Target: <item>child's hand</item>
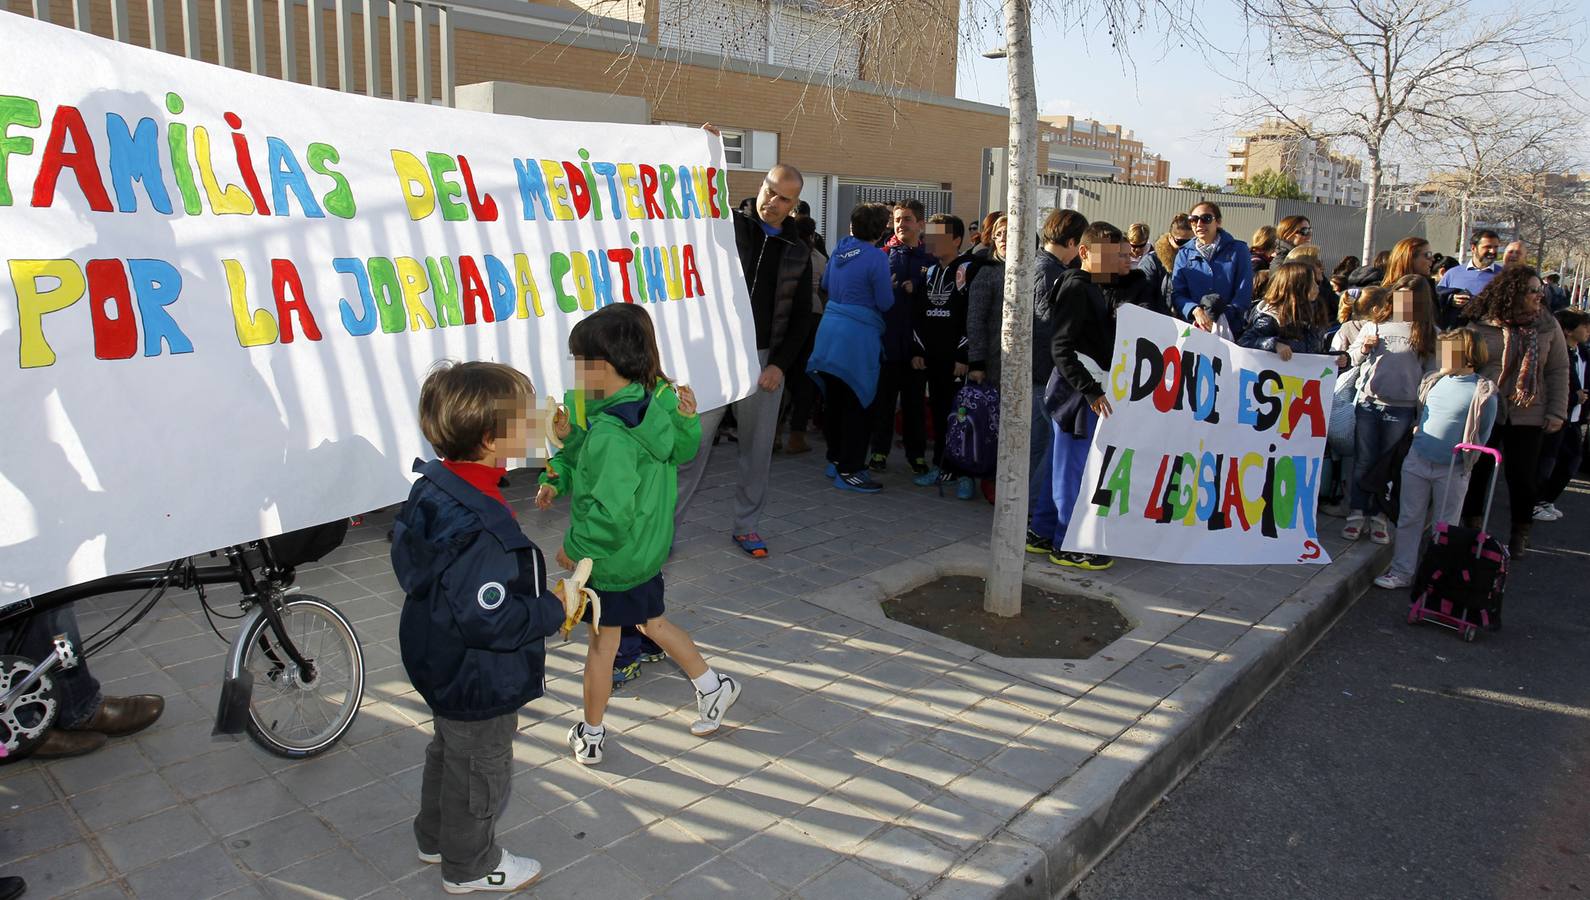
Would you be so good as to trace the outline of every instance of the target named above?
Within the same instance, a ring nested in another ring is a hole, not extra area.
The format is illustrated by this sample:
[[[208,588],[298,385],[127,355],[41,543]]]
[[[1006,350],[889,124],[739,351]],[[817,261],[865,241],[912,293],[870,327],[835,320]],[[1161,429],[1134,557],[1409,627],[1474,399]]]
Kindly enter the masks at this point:
[[[1275,352],[1283,362],[1288,361],[1292,358],[1293,352],[1290,346],[1283,343],[1277,344]]]
[[[1363,336],[1360,345],[1361,351],[1367,353],[1379,344],[1379,338],[1377,333],[1373,332],[1366,332]]]
[[[541,485],[538,490],[534,500],[534,504],[538,510],[545,511],[551,508],[556,495],[556,490],[550,485]]]
[[[559,404],[552,416],[551,424],[554,435],[561,441],[567,439],[572,432],[572,426],[567,408]]]
[[[556,561],[559,566],[565,569],[572,571],[575,567],[575,563],[567,554],[564,549],[560,546],[556,555]]]
[[[678,407],[680,414],[687,417],[695,416],[697,412],[697,400],[693,391],[688,385],[679,385],[677,391],[679,400]]]

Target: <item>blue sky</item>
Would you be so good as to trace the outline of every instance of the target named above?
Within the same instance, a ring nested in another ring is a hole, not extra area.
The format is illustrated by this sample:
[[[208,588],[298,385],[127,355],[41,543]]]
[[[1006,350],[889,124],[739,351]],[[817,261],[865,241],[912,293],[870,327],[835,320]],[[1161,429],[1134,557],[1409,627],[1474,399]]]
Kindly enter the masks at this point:
[[[1064,26],[1052,17],[1034,20],[1037,95],[1041,114],[1068,114],[1123,125],[1170,162],[1172,183],[1183,177],[1222,182],[1226,147],[1232,135],[1222,107],[1234,87],[1212,72],[1211,63],[1224,69],[1228,78],[1239,78],[1241,70],[1218,52],[1239,53],[1245,41],[1262,39],[1256,29],[1252,35],[1234,13],[1235,5],[1218,0],[1198,0],[1198,27],[1209,44],[1166,40],[1162,22],[1151,34],[1148,29],[1130,37],[1125,61],[1110,45],[1110,37],[1101,22],[1088,27]],[[963,46],[958,67],[958,97],[1004,106],[1008,102],[1005,61],[982,59],[980,51],[1001,43],[997,29],[986,29],[983,38],[975,37],[969,0],[963,3]],[[1574,70],[1570,77],[1590,96],[1590,83],[1583,61],[1563,60]],[[1471,8],[1483,12],[1503,6],[1505,0],[1476,0]]]

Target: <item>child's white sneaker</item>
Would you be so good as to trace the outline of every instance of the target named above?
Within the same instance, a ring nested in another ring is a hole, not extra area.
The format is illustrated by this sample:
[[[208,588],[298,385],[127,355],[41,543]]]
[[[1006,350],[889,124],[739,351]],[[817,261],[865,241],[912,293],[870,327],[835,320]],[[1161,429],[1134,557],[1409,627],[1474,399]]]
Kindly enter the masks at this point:
[[[442,863],[442,857],[440,853],[427,853],[423,851],[417,851],[417,857],[423,863],[434,865]]]
[[[539,877],[542,869],[541,864],[534,859],[516,856],[504,850],[501,855],[501,859],[495,870],[475,880],[464,882],[443,881],[444,890],[451,894],[461,894],[479,891],[510,893],[525,888]]]
[[[740,695],[741,688],[738,682],[730,676],[720,674],[718,687],[709,692],[697,691],[698,709],[699,718],[691,727],[692,733],[697,736],[705,736],[713,733],[720,727],[727,712]]]
[[[576,762],[587,766],[599,764],[603,757],[603,744],[605,740],[605,728],[598,732],[591,732],[581,723],[576,723],[569,731],[568,740]]]

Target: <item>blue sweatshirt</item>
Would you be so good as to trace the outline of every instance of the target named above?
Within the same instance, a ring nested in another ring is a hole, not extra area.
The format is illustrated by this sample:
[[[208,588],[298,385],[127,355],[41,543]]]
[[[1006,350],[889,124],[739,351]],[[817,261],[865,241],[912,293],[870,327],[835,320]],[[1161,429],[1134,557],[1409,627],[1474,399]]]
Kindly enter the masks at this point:
[[[828,304],[818,329],[806,371],[814,375],[825,372],[843,379],[864,406],[870,404],[874,396],[882,357],[885,326],[883,314],[895,306],[895,296],[891,282],[889,260],[882,250],[852,236],[845,236],[836,247],[823,280],[828,292]]]
[[[1476,374],[1463,375],[1450,375],[1441,379],[1431,388],[1426,400],[1411,448],[1432,462],[1447,463],[1452,457],[1453,448],[1462,441],[1470,408],[1480,376]],[[1480,417],[1477,443],[1485,443],[1496,417],[1497,403],[1494,395],[1485,401]]]
[[[883,341],[884,358],[891,363],[907,362],[914,354],[912,337],[914,328],[913,309],[926,290],[928,269],[937,264],[937,259],[928,251],[924,242],[920,240],[914,249],[898,244],[888,249],[888,266],[894,289],[894,306],[884,314],[885,330]],[[912,285],[909,293],[905,289],[906,284]]]
[[[1188,242],[1178,250],[1172,275],[1172,298],[1174,311],[1187,321],[1193,321],[1193,308],[1203,305],[1212,318],[1224,317],[1230,326],[1234,337],[1240,337],[1252,302],[1253,277],[1250,251],[1246,244],[1221,229],[1217,232],[1214,255],[1207,259],[1197,249],[1196,240]],[[1206,304],[1204,297],[1212,297]]]

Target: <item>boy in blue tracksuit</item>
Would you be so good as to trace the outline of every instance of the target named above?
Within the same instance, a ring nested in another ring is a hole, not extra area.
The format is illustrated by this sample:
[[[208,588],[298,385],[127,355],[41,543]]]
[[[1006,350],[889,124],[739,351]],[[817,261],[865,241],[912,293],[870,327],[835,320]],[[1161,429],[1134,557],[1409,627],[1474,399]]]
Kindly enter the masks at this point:
[[[422,387],[419,412],[422,431],[443,459],[414,464],[420,476],[396,521],[391,554],[394,571],[406,594],[400,621],[400,654],[410,679],[433,712],[434,736],[426,750],[419,813],[413,823],[421,861],[438,864],[448,893],[511,892],[531,883],[542,871],[539,862],[503,851],[495,842],[495,822],[508,797],[518,709],[544,693],[544,638],[558,630],[565,617],[564,604],[546,589],[544,555],[520,530],[498,487],[507,459],[528,457],[535,431],[533,386],[524,374],[497,363],[445,364],[432,372]]]

